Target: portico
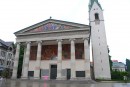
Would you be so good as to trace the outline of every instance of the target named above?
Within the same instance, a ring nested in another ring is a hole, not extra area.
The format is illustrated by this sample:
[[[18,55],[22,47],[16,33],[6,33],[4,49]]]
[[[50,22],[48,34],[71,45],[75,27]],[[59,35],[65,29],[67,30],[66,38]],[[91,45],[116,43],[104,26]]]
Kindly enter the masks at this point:
[[[15,33],[16,37],[17,46],[16,50],[14,66],[13,70],[13,74],[12,78],[17,78],[17,73],[19,57],[20,45],[24,45],[25,46],[24,53],[23,65],[22,72],[22,79],[27,79],[30,77],[34,79],[39,79],[43,76],[48,76],[49,79],[66,80],[68,75],[69,77],[70,75],[70,80],[76,80],[80,78],[90,80],[91,78],[90,67],[89,46],[89,42],[90,38],[89,37],[90,31],[90,27],[86,25],[73,23],[69,22],[62,21],[51,19],[47,19],[49,20],[44,21],[40,24],[37,24],[19,31]],[[52,72],[52,71],[57,73],[54,76]],[[42,28],[47,28],[46,30]],[[70,70],[70,72],[66,72],[69,70]],[[58,26],[60,26],[60,27],[56,27]]]

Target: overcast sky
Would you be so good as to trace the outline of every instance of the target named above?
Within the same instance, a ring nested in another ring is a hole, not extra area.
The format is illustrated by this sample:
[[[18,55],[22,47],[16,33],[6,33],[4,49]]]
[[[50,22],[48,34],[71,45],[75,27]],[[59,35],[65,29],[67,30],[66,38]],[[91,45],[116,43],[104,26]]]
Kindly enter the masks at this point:
[[[84,24],[89,24],[89,22],[88,17],[89,19],[88,12],[88,6],[89,0],[0,0],[0,39],[4,40],[5,41],[14,41],[15,43],[15,37],[13,33],[19,30],[27,27],[36,23],[43,21],[47,19],[51,16],[54,19],[62,20],[67,21],[79,23]],[[116,59],[120,61],[125,62],[126,57],[127,58],[130,59],[130,0],[99,0],[100,3],[104,11],[104,15],[105,25],[107,37],[107,42],[111,52],[110,53],[112,57],[112,59]]]

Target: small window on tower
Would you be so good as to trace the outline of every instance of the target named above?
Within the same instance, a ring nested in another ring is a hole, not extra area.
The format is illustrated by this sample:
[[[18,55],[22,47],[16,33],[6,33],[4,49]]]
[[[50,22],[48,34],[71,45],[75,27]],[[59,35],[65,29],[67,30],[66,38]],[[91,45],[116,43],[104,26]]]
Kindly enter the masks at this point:
[[[95,13],[95,20],[99,20],[99,14],[97,13]]]

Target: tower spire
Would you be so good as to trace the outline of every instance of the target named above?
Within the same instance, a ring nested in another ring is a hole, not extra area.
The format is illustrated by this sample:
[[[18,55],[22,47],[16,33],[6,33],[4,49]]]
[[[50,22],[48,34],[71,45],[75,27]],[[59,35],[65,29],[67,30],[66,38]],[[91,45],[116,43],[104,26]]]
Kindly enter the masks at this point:
[[[90,0],[89,3],[89,11],[90,11],[95,1],[96,4],[97,2],[97,4],[100,8],[102,11],[102,8],[99,2],[97,1],[99,0]]]
[[[92,45],[91,43],[92,47],[92,55],[94,66],[94,73],[95,79],[104,79],[108,80],[109,79],[110,81],[111,77],[110,69],[109,60],[108,53],[107,42],[105,30],[105,26],[104,21],[103,12],[101,6],[98,1],[99,0],[90,0],[89,7],[89,20],[91,28],[91,39]]]

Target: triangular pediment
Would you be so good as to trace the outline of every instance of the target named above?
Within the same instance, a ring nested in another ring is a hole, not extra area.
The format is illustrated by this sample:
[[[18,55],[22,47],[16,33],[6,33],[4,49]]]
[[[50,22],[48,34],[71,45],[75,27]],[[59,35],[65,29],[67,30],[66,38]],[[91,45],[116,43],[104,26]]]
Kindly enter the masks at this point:
[[[42,22],[36,24],[26,28],[14,33],[15,34],[31,33],[36,33],[50,31],[64,30],[73,29],[81,28],[90,27],[87,25],[81,24],[70,22],[63,21],[59,20],[49,19],[47,20],[46,20]]]
[[[69,29],[80,28],[78,27],[68,25],[56,23],[50,22],[48,23],[47,23],[34,29],[27,31],[28,32],[40,32],[49,31],[60,30],[63,29],[61,30],[65,29]]]

